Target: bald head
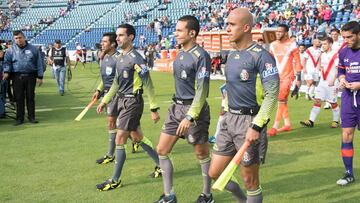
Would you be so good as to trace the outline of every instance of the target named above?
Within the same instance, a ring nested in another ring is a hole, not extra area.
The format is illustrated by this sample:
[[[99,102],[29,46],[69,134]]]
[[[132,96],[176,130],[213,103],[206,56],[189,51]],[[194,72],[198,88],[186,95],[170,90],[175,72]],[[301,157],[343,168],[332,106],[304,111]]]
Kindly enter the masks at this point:
[[[230,42],[237,43],[243,43],[247,44],[252,41],[252,36],[251,31],[253,23],[253,17],[252,15],[247,8],[237,8],[237,9],[232,10],[227,19],[227,25],[228,23],[226,30],[229,36],[229,38]]]
[[[249,12],[248,8],[235,8],[229,15],[229,19],[233,14],[234,19],[239,22],[244,26],[245,25],[249,25],[252,29],[253,23],[253,15]],[[250,32],[251,30],[250,28]]]

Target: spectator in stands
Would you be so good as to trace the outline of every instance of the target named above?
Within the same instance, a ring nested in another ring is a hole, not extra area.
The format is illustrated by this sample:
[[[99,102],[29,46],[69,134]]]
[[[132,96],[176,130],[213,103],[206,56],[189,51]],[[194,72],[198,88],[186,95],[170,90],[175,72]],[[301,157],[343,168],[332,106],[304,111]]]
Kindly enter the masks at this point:
[[[154,22],[154,29],[157,34],[158,38],[158,42],[161,42],[162,36],[162,26],[159,20],[157,19],[155,19]]]
[[[144,49],[146,46],[146,38],[142,32],[139,37],[139,47],[140,49]]]
[[[331,19],[332,14],[332,10],[330,6],[326,6],[325,10],[323,11],[324,13],[324,17],[323,17],[325,22],[326,22],[329,27]]]
[[[60,12],[60,16],[63,17],[65,17],[66,13],[65,9],[61,8],[60,7],[60,11],[58,12]]]

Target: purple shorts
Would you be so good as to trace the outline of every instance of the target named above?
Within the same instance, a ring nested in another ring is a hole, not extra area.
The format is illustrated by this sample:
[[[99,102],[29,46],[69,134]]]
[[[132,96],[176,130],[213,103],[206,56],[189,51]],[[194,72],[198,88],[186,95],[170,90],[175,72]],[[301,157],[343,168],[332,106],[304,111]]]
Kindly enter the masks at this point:
[[[341,103],[341,128],[353,128],[358,127],[358,130],[360,130],[360,104],[359,100],[360,92],[356,95],[355,100],[356,100],[354,103],[354,98],[353,93],[350,92],[346,90],[342,92]],[[356,108],[355,104],[356,102],[357,106]]]

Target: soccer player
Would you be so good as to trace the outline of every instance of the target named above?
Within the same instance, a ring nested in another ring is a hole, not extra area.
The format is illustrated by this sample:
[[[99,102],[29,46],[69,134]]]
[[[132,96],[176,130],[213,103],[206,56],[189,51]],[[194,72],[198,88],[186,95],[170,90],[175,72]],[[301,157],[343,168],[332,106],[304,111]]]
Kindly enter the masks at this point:
[[[168,114],[163,127],[157,149],[160,161],[160,166],[163,172],[163,177],[164,191],[157,203],[174,203],[178,201],[173,190],[173,167],[172,162],[169,157],[169,154],[179,138],[185,138],[189,144],[194,146],[195,153],[201,165],[201,172],[203,176],[203,190],[197,200],[198,203],[207,202],[213,202],[211,191],[211,180],[208,175],[208,171],[210,164],[208,137],[208,130],[210,122],[210,111],[206,99],[208,97],[211,66],[211,60],[209,54],[195,42],[200,29],[199,22],[195,17],[187,15],[180,18],[177,23],[175,33],[176,40],[182,47],[173,64],[173,69],[175,81],[175,94],[173,98],[174,103],[168,108]]]
[[[306,82],[306,98],[311,101],[314,96],[314,92],[316,84],[319,80],[319,63],[321,52],[321,43],[320,39],[316,38],[314,39],[313,40],[313,46],[308,48],[306,51],[308,58],[306,62],[306,64],[304,68],[304,78]]]
[[[76,57],[76,62],[74,66],[74,70],[77,66],[78,62],[81,62],[83,66],[83,68],[85,68],[86,58],[85,59],[84,55],[81,45],[78,43],[77,42],[76,49],[76,50],[74,54]]]
[[[331,106],[333,113],[333,120],[331,124],[331,128],[337,128],[339,124],[339,113],[340,115],[339,108],[337,102],[337,84],[336,80],[337,75],[338,55],[337,51],[331,49],[333,40],[329,37],[325,37],[327,38],[322,39],[322,48],[323,52],[320,59],[320,67],[321,75],[319,83],[315,89],[315,93],[314,102],[310,115],[309,120],[301,121],[300,120],[300,124],[306,127],[314,127],[314,123],[316,118],[320,111],[321,107],[321,102],[329,102]]]
[[[360,128],[360,95],[358,91],[360,90],[360,26],[358,22],[353,21],[345,24],[342,28],[342,36],[347,46],[342,49],[339,53],[339,61],[338,70],[339,88],[343,89],[341,97],[341,112],[342,144],[341,148],[343,161],[345,168],[345,176],[337,181],[337,185],[346,185],[355,181],[353,173],[353,156],[354,152],[353,147],[353,138],[356,125],[359,130]]]
[[[150,140],[143,136],[140,127],[140,120],[143,112],[144,104],[142,95],[143,91],[143,87],[147,91],[151,113],[151,119],[156,123],[160,118],[157,111],[159,108],[155,100],[154,87],[148,69],[145,65],[146,63],[142,56],[134,49],[133,44],[136,34],[135,29],[132,25],[126,24],[121,24],[116,31],[117,36],[116,40],[118,45],[122,51],[122,53],[116,60],[116,71],[113,83],[108,93],[106,94],[97,108],[97,112],[101,113],[103,109],[111,100],[117,94],[117,102],[118,116],[116,121],[117,133],[115,140],[116,145],[115,156],[115,165],[113,177],[97,185],[97,189],[104,191],[114,189],[121,186],[121,171],[126,159],[125,145],[128,138],[131,134],[133,141],[139,142],[142,147],[154,161],[158,166],[159,164],[158,155],[152,147],[152,144]],[[160,168],[156,167],[155,171],[160,171]],[[138,132],[132,135],[131,132]]]
[[[225,68],[226,83],[226,87],[228,99],[228,112],[224,114],[224,119],[221,125],[221,130],[216,140],[213,153],[209,174],[211,178],[217,179],[236,153],[246,141],[252,142],[245,154],[240,166],[240,172],[247,190],[247,195],[243,194],[237,182],[234,177],[227,183],[225,189],[231,192],[237,202],[245,202],[258,203],[262,202],[262,191],[259,178],[259,166],[260,162],[259,151],[259,143],[260,133],[270,120],[270,115],[276,104],[279,88],[279,76],[274,59],[269,52],[259,45],[252,41],[252,37],[251,30],[253,26],[253,17],[247,8],[237,8],[230,13],[227,19],[228,25],[226,29],[229,35],[229,39],[234,46],[234,50],[230,52]],[[256,78],[259,74],[260,80]],[[262,97],[264,97],[263,101],[261,102]]]
[[[270,52],[274,57],[276,61],[276,66],[279,72],[280,80],[280,91],[278,97],[278,107],[273,127],[268,130],[268,136],[275,136],[279,132],[291,131],[291,125],[288,110],[287,100],[290,92],[290,88],[295,75],[294,72],[295,70],[297,79],[296,84],[299,88],[301,80],[301,68],[302,70],[300,59],[299,50],[297,47],[296,43],[289,39],[288,30],[289,32],[289,27],[284,24],[280,24],[277,29],[276,33],[277,41],[272,42],[270,45]],[[284,119],[284,126],[279,129],[279,126],[281,119]]]
[[[339,51],[341,51],[339,50],[345,46],[342,45],[344,45],[343,41],[339,39],[340,32],[341,31],[335,28],[330,31],[331,38],[333,39],[333,43],[331,49],[338,52]]]

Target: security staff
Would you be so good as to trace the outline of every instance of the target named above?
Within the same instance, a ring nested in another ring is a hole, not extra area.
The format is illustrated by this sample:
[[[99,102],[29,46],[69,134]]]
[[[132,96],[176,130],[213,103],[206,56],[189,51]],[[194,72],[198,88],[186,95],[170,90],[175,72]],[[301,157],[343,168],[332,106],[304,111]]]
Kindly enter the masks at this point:
[[[23,124],[24,120],[25,108],[25,97],[28,115],[28,119],[30,123],[39,123],[35,118],[35,86],[37,82],[39,86],[42,84],[43,74],[43,62],[40,55],[38,48],[32,45],[27,42],[25,36],[22,31],[14,31],[13,34],[15,44],[10,48],[6,51],[4,61],[4,79],[9,78],[11,74],[13,82],[13,89],[16,100],[16,121],[15,125],[19,125]]]
[[[49,54],[49,64],[53,64],[53,71],[55,75],[55,77],[60,95],[63,96],[64,94],[64,88],[66,72],[66,64],[70,64],[69,56],[67,52],[65,47],[62,47],[61,42],[61,40],[55,40],[55,43]]]

